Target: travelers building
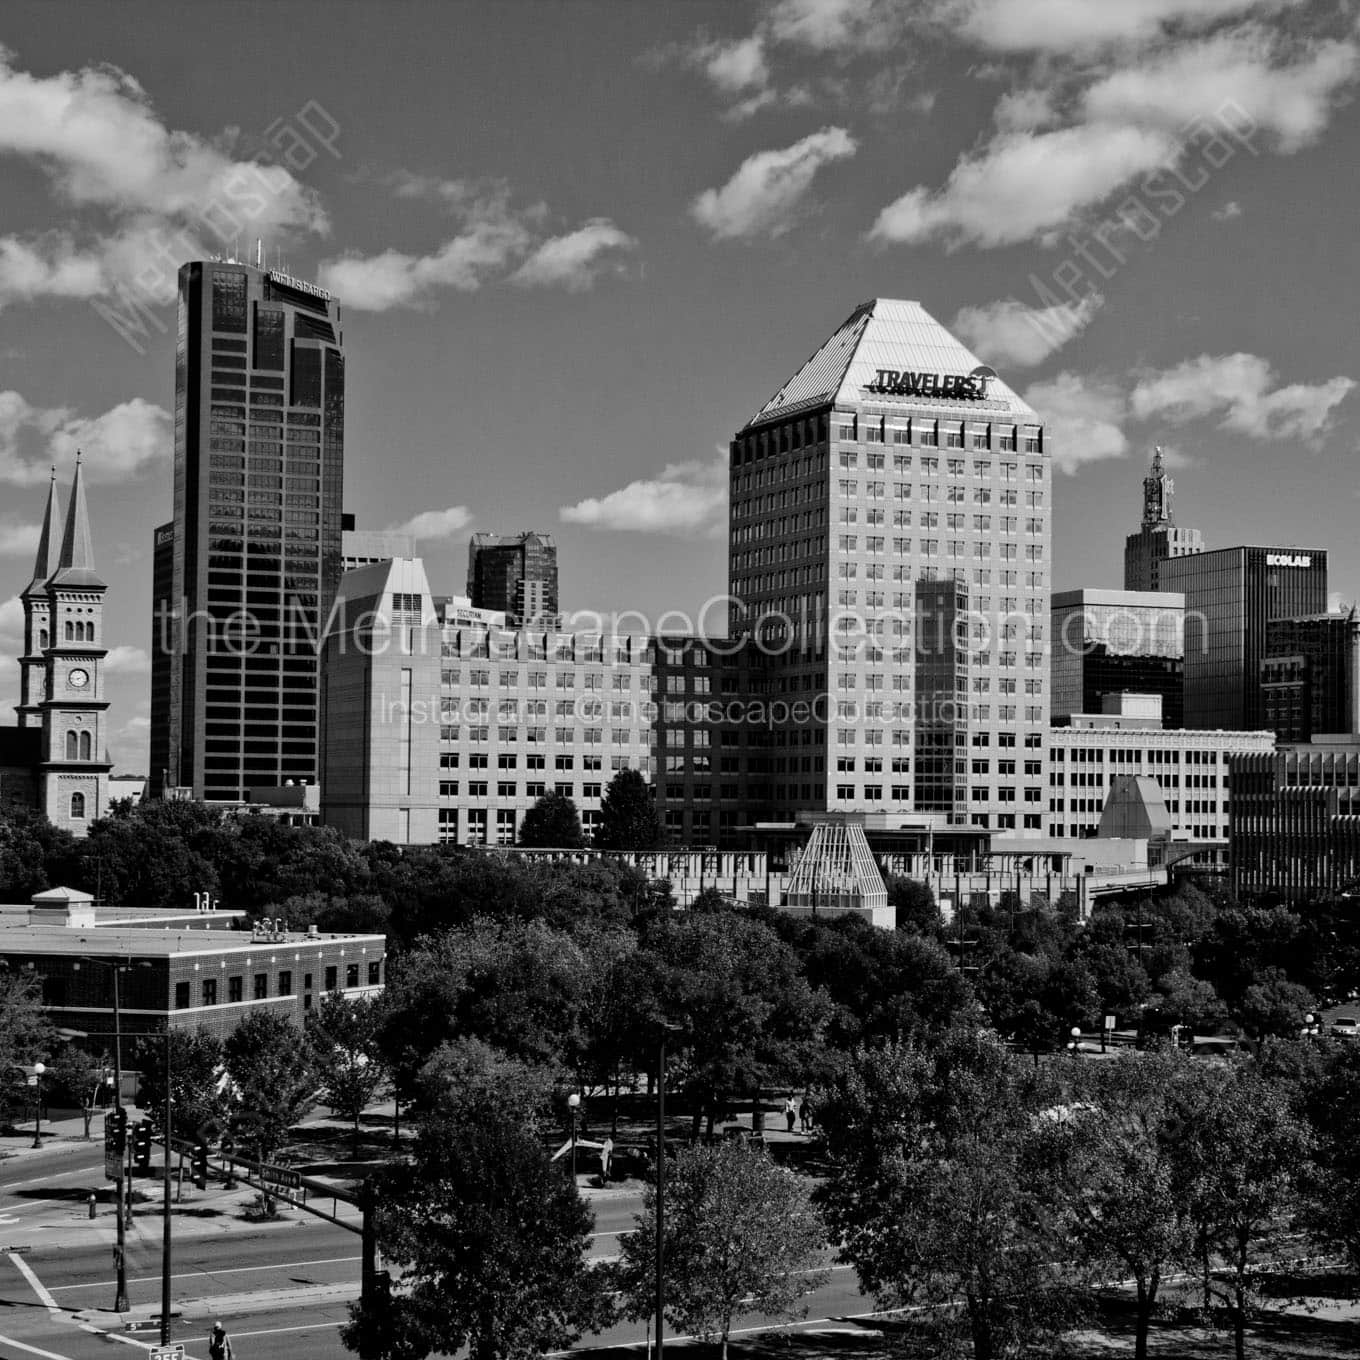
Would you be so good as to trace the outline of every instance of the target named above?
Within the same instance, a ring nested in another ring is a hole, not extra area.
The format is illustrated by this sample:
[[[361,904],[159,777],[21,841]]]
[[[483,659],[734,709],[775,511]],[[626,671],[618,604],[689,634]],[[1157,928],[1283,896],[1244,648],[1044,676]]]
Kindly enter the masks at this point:
[[[151,761],[154,794],[181,788],[197,799],[242,802],[250,787],[314,781],[317,776],[318,644],[341,571],[345,374],[338,304],[323,290],[279,272],[232,261],[206,261],[181,267],[176,355],[174,519],[156,530],[152,670]]]
[[[95,570],[82,466],[79,454],[63,528],[54,475],[49,489],[32,578],[20,594],[24,620],[23,653],[19,660],[21,682],[16,727],[0,729],[0,808],[16,806],[41,810],[54,825],[83,837],[91,821],[103,815],[108,801],[107,703],[104,697],[104,599],[107,587]]]

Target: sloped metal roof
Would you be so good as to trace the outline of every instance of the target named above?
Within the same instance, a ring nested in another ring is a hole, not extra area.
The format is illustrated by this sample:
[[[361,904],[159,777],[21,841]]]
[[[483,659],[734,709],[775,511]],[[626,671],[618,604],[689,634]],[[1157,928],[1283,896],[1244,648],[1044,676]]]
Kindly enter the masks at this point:
[[[879,298],[860,305],[748,423],[747,427],[837,399],[857,403],[866,399],[865,387],[873,383],[879,369],[966,375],[982,365],[979,359],[916,301]],[[875,404],[901,404],[912,409],[935,408],[961,415],[971,412],[1038,422],[1037,414],[999,377],[990,383],[986,400],[968,401],[870,394]]]

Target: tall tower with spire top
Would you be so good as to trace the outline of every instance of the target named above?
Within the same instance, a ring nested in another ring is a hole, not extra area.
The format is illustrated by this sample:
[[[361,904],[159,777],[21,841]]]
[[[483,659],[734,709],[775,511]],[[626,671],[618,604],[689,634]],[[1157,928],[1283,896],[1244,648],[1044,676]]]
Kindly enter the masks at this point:
[[[46,697],[47,665],[45,654],[51,642],[50,602],[47,587],[48,582],[57,569],[62,529],[54,466],[48,492],[32,579],[20,595],[24,613],[24,650],[20,659],[21,677],[21,697],[16,709],[20,728],[41,728],[43,717],[42,705]]]
[[[1158,446],[1154,451],[1150,473],[1143,479],[1143,510],[1140,530],[1126,537],[1124,577],[1124,589],[1148,591],[1161,589],[1161,564],[1168,559],[1204,552],[1204,544],[1200,530],[1180,528],[1175,525],[1172,510],[1174,480],[1166,474],[1163,450]]]
[[[82,836],[91,821],[103,814],[107,801],[107,781],[111,766],[106,757],[106,716],[108,705],[103,692],[103,665],[107,652],[103,644],[103,608],[107,586],[95,570],[82,463],[78,455],[57,561],[46,583],[48,645],[43,649],[45,693],[41,703],[42,742],[39,781],[40,803],[50,822]],[[56,520],[55,493],[51,493],[40,553]]]

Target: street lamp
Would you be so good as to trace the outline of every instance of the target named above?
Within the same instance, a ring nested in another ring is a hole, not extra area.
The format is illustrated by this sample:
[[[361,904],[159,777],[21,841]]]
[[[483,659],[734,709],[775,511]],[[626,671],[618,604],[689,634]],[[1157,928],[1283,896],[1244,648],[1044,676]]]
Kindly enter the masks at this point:
[[[574,1092],[568,1095],[568,1104],[571,1114],[571,1173],[573,1186],[576,1186],[577,1174],[577,1160],[576,1156],[578,1116],[581,1098],[579,1093]]]
[[[1077,1026],[1073,1026],[1070,1031],[1070,1041],[1068,1047],[1070,1052],[1075,1059],[1079,1054],[1079,1046],[1082,1030]]]
[[[42,1147],[40,1135],[41,1101],[41,1078],[46,1070],[45,1064],[37,1060],[33,1065],[33,1084],[35,1088],[35,1122],[33,1148],[38,1150]]]
[[[1320,1032],[1320,1016],[1311,1012],[1305,1015],[1304,1020],[1304,1035],[1310,1037],[1316,1037]]]

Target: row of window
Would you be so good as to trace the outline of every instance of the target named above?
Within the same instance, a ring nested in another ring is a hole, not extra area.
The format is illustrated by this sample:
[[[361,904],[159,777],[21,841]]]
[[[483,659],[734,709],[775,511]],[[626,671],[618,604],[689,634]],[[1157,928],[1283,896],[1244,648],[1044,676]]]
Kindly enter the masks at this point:
[[[244,976],[231,974],[226,980],[225,1004],[241,1004],[244,1000]],[[219,1004],[219,979],[203,978],[200,983],[200,1004],[205,1007]],[[191,981],[175,982],[174,1009],[188,1009],[191,1004]],[[264,1000],[269,998],[269,973],[256,972],[253,979],[253,1000]],[[281,997],[294,995],[292,970],[282,970],[278,973],[276,995]],[[345,964],[345,989],[360,987],[360,966],[357,962]],[[337,964],[324,969],[324,991],[331,992],[339,989],[339,972]],[[381,960],[370,960],[367,964],[367,985],[376,986],[381,984]],[[309,1002],[313,984],[313,974],[309,972],[303,975],[304,998]]]

